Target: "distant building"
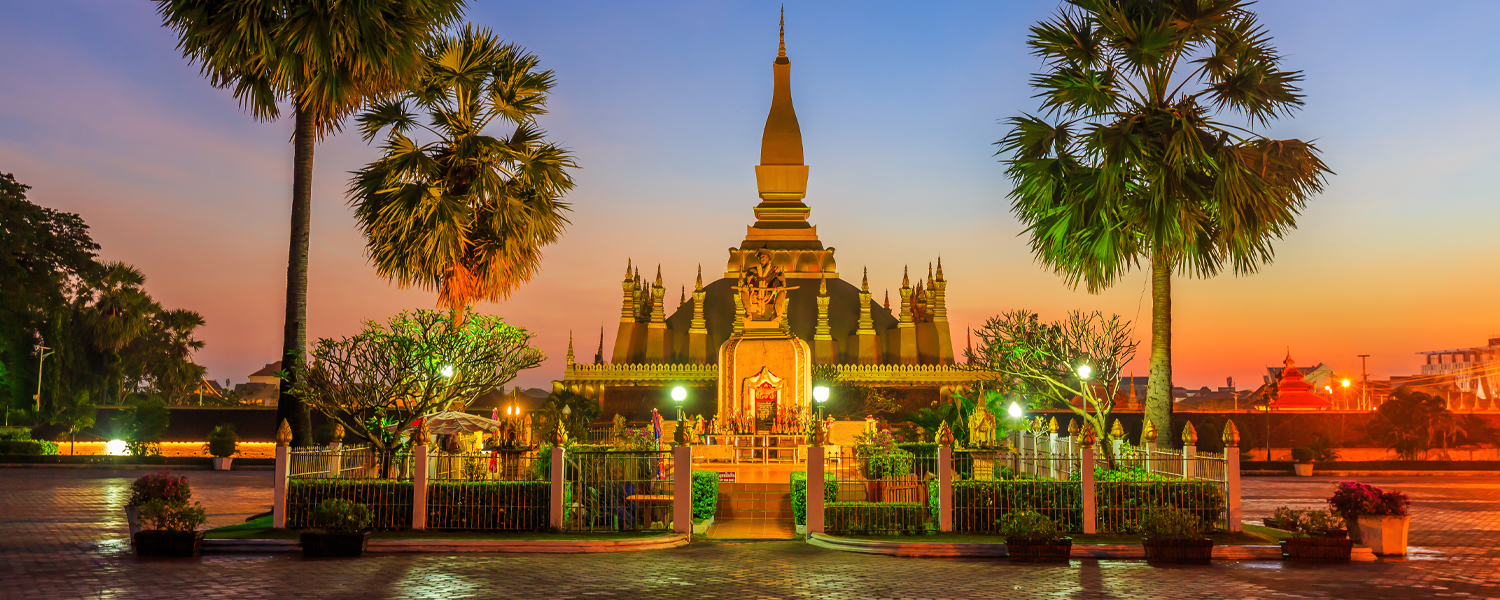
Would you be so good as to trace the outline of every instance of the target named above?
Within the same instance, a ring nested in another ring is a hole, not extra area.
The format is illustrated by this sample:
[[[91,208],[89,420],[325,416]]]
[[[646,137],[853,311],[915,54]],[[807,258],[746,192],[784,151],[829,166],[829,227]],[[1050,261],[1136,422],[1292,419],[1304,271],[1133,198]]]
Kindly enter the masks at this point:
[[[1315,390],[1315,383],[1307,380],[1301,370],[1297,369],[1290,353],[1276,377],[1276,393],[1270,405],[1271,410],[1330,410],[1335,407],[1331,399],[1331,386],[1325,386],[1328,395],[1320,395]],[[1313,368],[1313,372],[1325,366],[1321,364]],[[1328,370],[1330,381],[1333,373]]]
[[[1490,338],[1486,346],[1419,352],[1426,360],[1421,367],[1419,380],[1410,382],[1427,387],[1434,386],[1450,388],[1445,390],[1423,390],[1450,398],[1450,409],[1494,410],[1500,384],[1500,338]]]
[[[251,374],[246,382],[234,386],[234,392],[243,403],[271,406],[277,405],[279,396],[280,380],[276,375],[281,369],[281,361],[265,364],[263,368]]]

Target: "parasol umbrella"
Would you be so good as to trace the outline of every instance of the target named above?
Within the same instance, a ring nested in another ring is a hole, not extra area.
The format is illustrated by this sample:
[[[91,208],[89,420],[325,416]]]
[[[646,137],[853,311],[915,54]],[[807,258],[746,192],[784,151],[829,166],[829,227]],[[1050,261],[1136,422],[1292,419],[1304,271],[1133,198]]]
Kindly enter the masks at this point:
[[[454,434],[495,431],[503,425],[498,421],[459,411],[444,411],[425,416],[429,431],[435,435],[450,435]],[[386,430],[401,431],[415,427],[417,420],[405,426],[395,425],[388,426]]]

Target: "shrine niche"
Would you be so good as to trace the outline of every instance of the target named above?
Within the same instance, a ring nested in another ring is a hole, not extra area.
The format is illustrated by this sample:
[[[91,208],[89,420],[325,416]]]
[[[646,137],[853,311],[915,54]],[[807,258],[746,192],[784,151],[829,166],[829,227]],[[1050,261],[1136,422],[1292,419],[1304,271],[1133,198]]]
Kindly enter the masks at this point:
[[[741,407],[744,414],[753,414],[757,431],[769,431],[775,423],[777,415],[787,408],[782,402],[782,393],[785,383],[783,379],[778,377],[767,368],[763,368],[760,372],[753,376],[745,379],[741,398],[749,403]]]
[[[787,286],[784,270],[773,263],[768,252],[760,252],[755,265],[743,271],[735,289],[739,297],[741,331],[731,336],[719,349],[719,410],[740,422],[754,422],[756,431],[770,431],[785,414],[807,411],[811,386],[811,347],[788,330],[784,323],[789,294],[795,287]]]

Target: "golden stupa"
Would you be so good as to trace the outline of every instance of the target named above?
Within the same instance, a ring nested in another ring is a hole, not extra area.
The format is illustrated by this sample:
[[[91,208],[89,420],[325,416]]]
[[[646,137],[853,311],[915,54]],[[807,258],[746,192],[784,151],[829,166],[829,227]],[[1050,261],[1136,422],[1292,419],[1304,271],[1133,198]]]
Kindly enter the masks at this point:
[[[754,166],[760,201],[754,208],[755,220],[738,246],[730,248],[723,277],[704,285],[701,268],[690,296],[685,292],[669,317],[665,308],[666,289],[659,268],[652,283],[641,278],[638,266],[626,261],[619,328],[612,353],[605,361],[602,335],[593,364],[576,362],[570,340],[563,379],[554,385],[600,401],[603,420],[619,413],[634,421],[644,418],[652,408],[666,408],[670,388],[680,385],[691,389],[688,410],[709,417],[726,411],[753,410],[756,403],[776,403],[776,409],[807,409],[812,383],[812,365],[831,365],[840,384],[881,388],[905,406],[927,406],[969,383],[973,374],[956,366],[945,302],[946,285],[940,259],[913,288],[908,273],[903,273],[898,307],[872,299],[866,269],[858,286],[840,279],[833,247],[825,247],[808,218],[811,210],[804,202],[810,167],[804,164],[801,134],[790,91],[790,62],[785,51],[784,22],[778,54],[773,64],[774,92],[761,143],[761,164]]]

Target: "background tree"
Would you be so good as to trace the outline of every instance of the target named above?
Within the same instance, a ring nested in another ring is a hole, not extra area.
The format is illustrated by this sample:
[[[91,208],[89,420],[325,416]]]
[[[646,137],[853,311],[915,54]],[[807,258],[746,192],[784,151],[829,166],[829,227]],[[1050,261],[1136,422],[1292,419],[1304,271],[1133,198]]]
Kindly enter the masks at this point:
[[[1447,450],[1455,439],[1464,434],[1457,420],[1442,398],[1401,386],[1393,392],[1390,399],[1377,408],[1375,417],[1366,426],[1371,437],[1395,452],[1404,460],[1413,460],[1425,455],[1435,447],[1439,448],[1443,459],[1447,459]]]
[[[577,167],[572,157],[555,143],[548,142],[535,120],[546,112],[547,96],[556,81],[551,70],[538,71],[539,59],[516,45],[501,43],[490,30],[467,27],[457,34],[441,37],[426,51],[427,71],[409,93],[377,104],[357,118],[366,141],[387,131],[382,157],[356,173],[348,192],[367,242],[367,251],[381,276],[402,286],[437,291],[439,305],[452,310],[455,318],[476,301],[500,301],[539,271],[543,247],[556,241],[568,223],[563,195],[575,185],[569,170]],[[506,128],[501,137],[485,133],[494,126]],[[424,134],[433,140],[422,144],[408,134]]]
[[[539,365],[546,356],[531,345],[532,334],[492,316],[470,314],[456,325],[447,313],[428,310],[401,312],[382,325],[368,320],[360,334],[339,339],[320,338],[310,351],[310,362],[297,368],[295,392],[312,407],[376,449],[386,467],[399,439],[384,428],[396,424],[399,433],[418,417],[457,405],[466,406],[476,398],[512,380],[519,371]]]
[[[1122,368],[1132,360],[1139,343],[1133,339],[1132,325],[1117,315],[1107,317],[1098,312],[1071,311],[1062,321],[1040,322],[1037,313],[1017,309],[989,319],[973,333],[977,343],[965,353],[969,367],[992,374],[995,380],[1008,384],[1013,397],[1024,398],[1033,409],[1066,408],[1083,419],[1085,426],[1093,426],[1100,440],[1105,439]],[[1113,452],[1110,444],[1104,444],[1106,456]]]
[[[259,120],[277,120],[284,102],[293,111],[293,180],[286,312],[282,355],[286,365],[299,364],[306,350],[307,275],[313,155],[316,141],[341,128],[343,119],[368,101],[405,89],[426,67],[420,51],[432,36],[461,16],[464,0],[243,0],[235,2],[216,0],[156,0],[164,25],[178,34],[178,48],[201,69],[215,87],[232,89],[235,97]],[[295,381],[283,378],[276,419],[290,421],[295,445],[305,445],[311,436],[307,410],[290,391]],[[295,378],[296,369],[287,370]]]
[[[573,440],[583,443],[589,443],[587,435],[589,426],[601,413],[601,407],[597,401],[564,389],[549,395],[535,414],[537,421],[534,432],[540,435],[539,444],[549,445],[551,437],[561,422],[569,440]],[[670,439],[671,431],[663,432],[664,439]],[[568,408],[566,416],[563,409]],[[675,419],[675,414],[670,416]]]
[[[1328,171],[1313,144],[1294,139],[1271,140],[1252,130],[1301,107],[1300,72],[1283,70],[1277,52],[1245,0],[1069,0],[1052,20],[1032,26],[1028,44],[1047,69],[1031,78],[1048,119],[1027,114],[1007,120],[1012,130],[998,144],[1014,186],[1010,194],[1013,211],[1026,226],[1034,256],[1073,285],[1083,283],[1091,293],[1110,287],[1133,268],[1149,265],[1152,287],[1152,340],[1146,412],[1159,431],[1171,431],[1171,279],[1174,273],[1207,278],[1229,267],[1237,274],[1250,274],[1273,259],[1273,242],[1292,230],[1307,198],[1321,191]],[[1244,126],[1217,120],[1238,115]]]

